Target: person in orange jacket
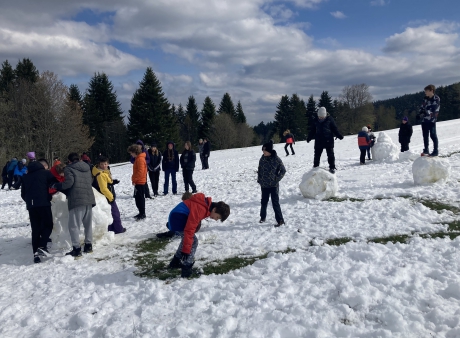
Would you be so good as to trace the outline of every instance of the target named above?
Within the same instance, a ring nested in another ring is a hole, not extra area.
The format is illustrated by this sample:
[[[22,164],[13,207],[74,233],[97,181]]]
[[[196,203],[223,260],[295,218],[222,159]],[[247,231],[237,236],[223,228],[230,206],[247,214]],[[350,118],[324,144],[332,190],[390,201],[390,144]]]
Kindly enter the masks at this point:
[[[225,221],[228,217],[230,213],[230,207],[225,203],[221,201],[216,203],[212,201],[212,197],[207,197],[202,193],[193,194],[185,193],[183,197],[183,202],[180,203],[170,212],[167,225],[168,231],[163,233],[157,234],[157,238],[169,238],[178,235],[182,238],[178,248],[172,260],[169,265],[170,269],[181,268],[181,277],[187,278],[192,275],[192,268],[194,264],[194,257],[198,244],[198,240],[195,234],[201,227],[201,221],[206,218],[209,217],[215,220]]]
[[[371,140],[368,134],[368,129],[365,125],[360,132],[358,134],[358,144],[360,151],[360,165],[365,165],[365,161],[366,151],[370,148]]]
[[[146,218],[145,209],[145,195],[144,186],[147,180],[147,170],[146,155],[141,147],[141,146],[134,144],[128,148],[128,152],[131,156],[135,158],[133,167],[132,182],[135,188],[135,198],[136,206],[139,210],[139,214],[133,217],[138,221]]]

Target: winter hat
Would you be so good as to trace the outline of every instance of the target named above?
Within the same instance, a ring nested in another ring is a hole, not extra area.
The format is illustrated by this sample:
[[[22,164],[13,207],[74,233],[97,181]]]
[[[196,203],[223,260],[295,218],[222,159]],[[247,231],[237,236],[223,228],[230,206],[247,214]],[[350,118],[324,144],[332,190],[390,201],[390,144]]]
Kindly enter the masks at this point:
[[[29,160],[34,160],[36,155],[35,156],[35,152],[28,152],[26,155]]]
[[[406,116],[403,116],[405,117],[401,120],[405,121],[408,121],[408,117]]]
[[[22,159],[22,163],[25,164],[26,164],[27,160],[26,159]]]
[[[321,107],[319,108],[317,113],[318,117],[326,117],[327,113],[327,112],[325,107]]]
[[[365,125],[362,129],[362,131],[367,132],[368,132],[368,129]]]
[[[150,147],[156,147],[157,149],[157,143],[153,142]]]
[[[271,153],[273,150],[273,142],[271,139],[270,141],[264,144],[262,148],[262,150],[264,150]]]

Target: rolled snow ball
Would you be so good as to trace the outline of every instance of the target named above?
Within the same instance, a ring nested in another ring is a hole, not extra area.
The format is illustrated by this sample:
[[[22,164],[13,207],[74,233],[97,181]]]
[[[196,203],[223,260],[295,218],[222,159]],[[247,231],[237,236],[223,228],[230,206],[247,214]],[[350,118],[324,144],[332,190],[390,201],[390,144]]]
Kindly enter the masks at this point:
[[[371,148],[372,150],[373,159],[376,161],[383,161],[390,162],[399,160],[399,155],[400,151],[397,145],[393,143],[392,139],[384,132],[380,132],[377,141],[373,147]]]
[[[415,185],[431,184],[438,182],[444,182],[450,177],[451,173],[451,166],[447,159],[436,157],[420,157],[415,160],[412,166],[412,171]]]
[[[299,186],[300,191],[305,198],[310,198],[314,199],[321,200],[327,199],[333,197],[337,194],[338,190],[338,185],[336,176],[332,174],[326,170],[321,168],[314,168],[303,175],[302,180]]]
[[[420,157],[420,152],[416,152],[412,150],[407,150],[409,151],[401,152],[399,154],[399,160],[402,161],[414,161]]]

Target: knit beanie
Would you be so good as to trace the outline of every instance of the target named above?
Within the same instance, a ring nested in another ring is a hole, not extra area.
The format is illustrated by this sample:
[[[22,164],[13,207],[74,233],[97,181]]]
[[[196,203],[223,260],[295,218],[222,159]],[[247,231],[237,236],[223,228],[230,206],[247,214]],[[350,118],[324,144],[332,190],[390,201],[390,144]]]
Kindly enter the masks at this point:
[[[35,158],[35,152],[28,152],[26,155],[29,160],[34,160]]]
[[[368,132],[368,128],[366,126],[362,128],[362,131],[367,132]]]
[[[266,151],[271,153],[273,150],[273,142],[271,139],[270,141],[264,144],[262,148],[262,150],[266,150]]]
[[[403,121],[408,121],[408,117],[406,116],[404,116]]]
[[[318,117],[326,117],[327,113],[327,112],[325,107],[321,107],[319,108],[317,113]]]
[[[27,160],[26,159],[22,159],[22,163],[25,164],[26,164]]]

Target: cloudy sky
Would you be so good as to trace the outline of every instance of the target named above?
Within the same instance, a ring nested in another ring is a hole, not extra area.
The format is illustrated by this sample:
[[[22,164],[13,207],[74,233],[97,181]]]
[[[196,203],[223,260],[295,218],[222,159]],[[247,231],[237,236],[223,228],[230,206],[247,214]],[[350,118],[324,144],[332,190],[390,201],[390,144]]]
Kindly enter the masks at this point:
[[[422,90],[427,84],[446,85],[460,81],[460,44],[458,36],[460,29],[460,1],[456,0],[234,0],[95,0],[89,1],[23,0],[1,1],[0,20],[0,62],[8,59],[13,66],[24,57],[30,58],[40,71],[50,70],[58,74],[66,84],[76,83],[84,93],[91,76],[96,72],[106,72],[113,83],[126,114],[129,109],[131,98],[148,65],[154,69],[170,102],[185,105],[189,96],[194,95],[201,108],[204,98],[209,95],[217,106],[225,92],[229,92],[235,104],[240,100],[250,124],[271,120],[281,95],[297,93],[306,100],[312,93],[316,98],[326,89],[335,99],[345,85],[364,83],[368,84],[375,99],[384,99]]]

